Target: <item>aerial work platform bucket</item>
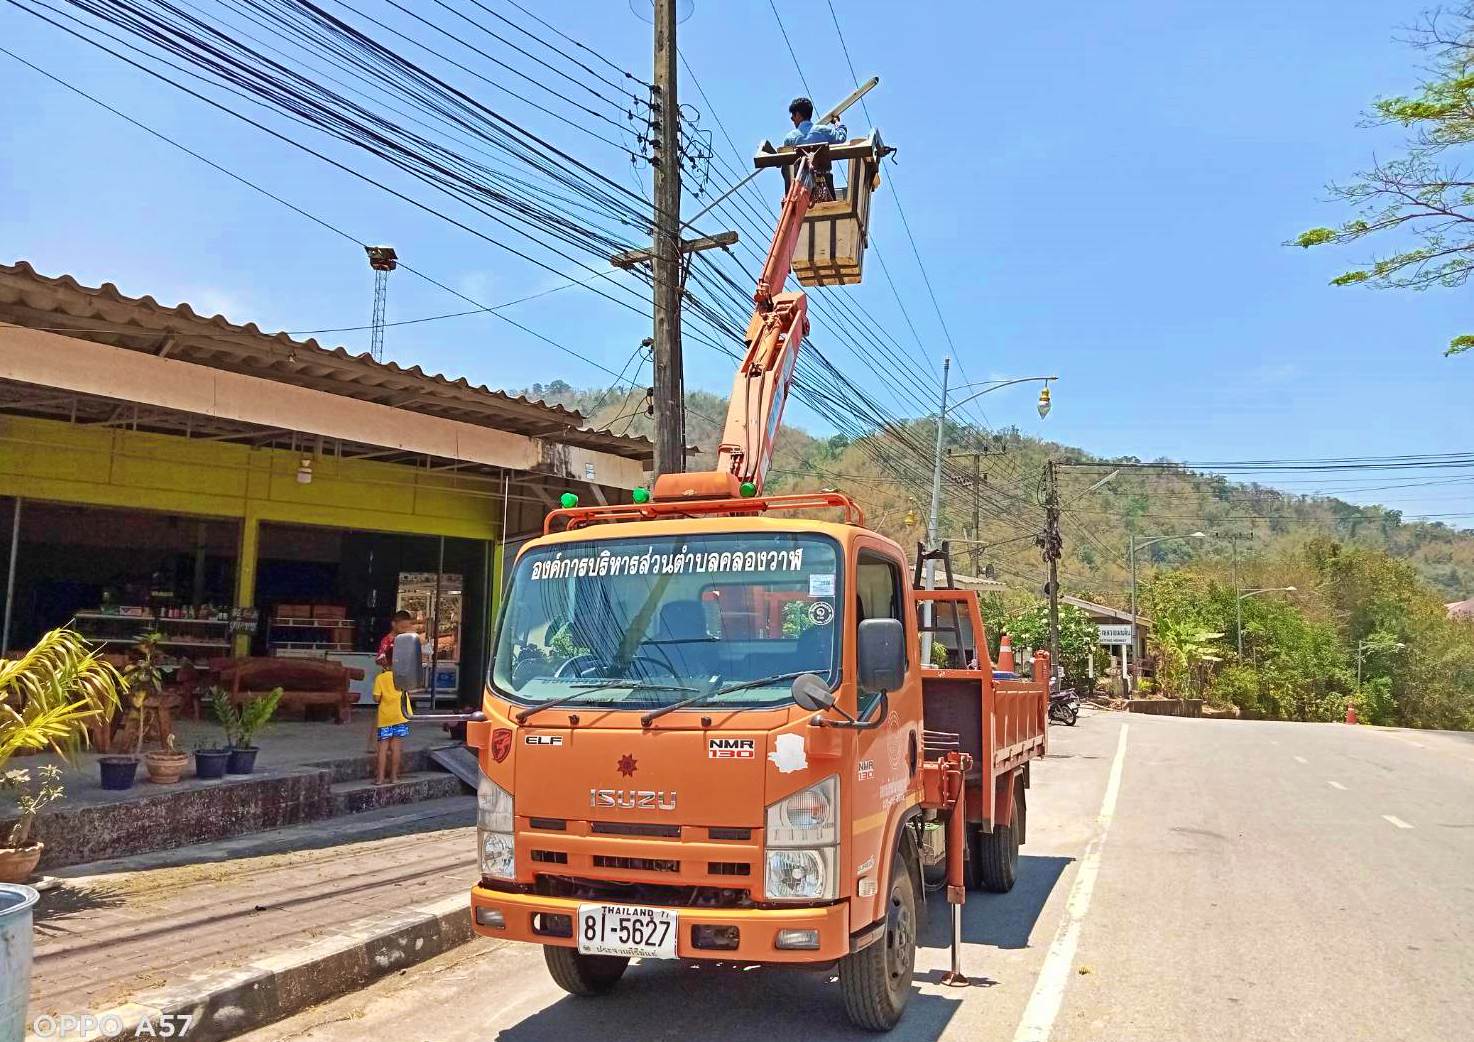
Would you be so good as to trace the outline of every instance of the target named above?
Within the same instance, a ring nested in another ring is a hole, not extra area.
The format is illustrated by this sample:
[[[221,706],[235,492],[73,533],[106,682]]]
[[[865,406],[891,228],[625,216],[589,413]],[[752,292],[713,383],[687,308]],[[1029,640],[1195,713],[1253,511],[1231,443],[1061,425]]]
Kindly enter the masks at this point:
[[[787,147],[776,150],[766,141],[754,159],[755,167],[780,166],[784,171],[786,186],[793,166],[803,151],[815,155],[816,175],[832,177],[834,199],[813,202],[804,218],[792,260],[792,272],[804,287],[860,284],[862,280],[864,253],[867,245],[871,197],[880,182],[879,166],[881,158],[894,150],[882,144],[878,132],[872,131],[868,137],[853,139],[842,144]],[[844,179],[833,175],[844,172]]]

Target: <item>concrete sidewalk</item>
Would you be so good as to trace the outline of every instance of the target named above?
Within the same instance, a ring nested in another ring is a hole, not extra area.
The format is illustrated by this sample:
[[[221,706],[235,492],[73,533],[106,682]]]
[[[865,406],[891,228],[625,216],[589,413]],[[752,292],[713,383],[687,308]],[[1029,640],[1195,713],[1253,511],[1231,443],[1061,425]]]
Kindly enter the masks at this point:
[[[281,829],[266,833],[64,869],[37,906],[31,1016],[113,1012],[136,1017],[144,1010],[195,1012],[199,1019],[190,1035],[204,1042],[275,1019],[470,939],[465,892],[475,879],[474,796],[459,796]]]

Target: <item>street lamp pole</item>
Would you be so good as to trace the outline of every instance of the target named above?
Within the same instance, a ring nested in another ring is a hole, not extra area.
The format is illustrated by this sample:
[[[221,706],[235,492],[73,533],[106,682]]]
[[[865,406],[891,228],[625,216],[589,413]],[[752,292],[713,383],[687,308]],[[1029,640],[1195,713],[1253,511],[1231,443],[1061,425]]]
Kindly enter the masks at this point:
[[[1237,656],[1241,661],[1243,657],[1242,636],[1242,602],[1247,598],[1261,594],[1276,592],[1296,592],[1296,586],[1286,586],[1288,587],[1255,589],[1238,594],[1236,598],[1236,620]]]

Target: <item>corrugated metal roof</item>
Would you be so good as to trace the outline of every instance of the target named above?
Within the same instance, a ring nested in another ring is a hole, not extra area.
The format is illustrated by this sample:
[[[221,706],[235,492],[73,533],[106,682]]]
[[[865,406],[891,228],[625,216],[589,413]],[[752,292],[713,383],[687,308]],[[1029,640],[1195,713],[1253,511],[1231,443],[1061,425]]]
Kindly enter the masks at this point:
[[[201,316],[187,303],[165,306],[150,296],[127,297],[112,283],[88,288],[69,275],[44,276],[23,260],[11,265],[0,264],[0,321],[160,355],[364,400],[643,460],[653,457],[653,446],[649,439],[619,436],[590,429],[581,413],[436,373],[375,360],[368,354],[352,354],[342,347],[326,348],[314,339],[296,340],[284,332],[268,334],[252,323],[237,325],[221,315]]]

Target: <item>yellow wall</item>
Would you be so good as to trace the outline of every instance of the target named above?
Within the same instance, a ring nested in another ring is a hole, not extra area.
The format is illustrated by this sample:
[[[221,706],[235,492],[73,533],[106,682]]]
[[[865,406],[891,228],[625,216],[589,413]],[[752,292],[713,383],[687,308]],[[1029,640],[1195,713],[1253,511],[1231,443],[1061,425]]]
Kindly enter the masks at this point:
[[[254,594],[257,538],[261,521],[317,525],[405,534],[432,535],[496,541],[502,510],[500,491],[493,483],[406,466],[365,460],[314,459],[312,483],[300,485],[295,478],[302,456],[287,451],[124,430],[0,415],[0,495],[88,505],[156,510],[170,513],[236,518],[243,521],[237,580],[237,605],[250,605]]]

